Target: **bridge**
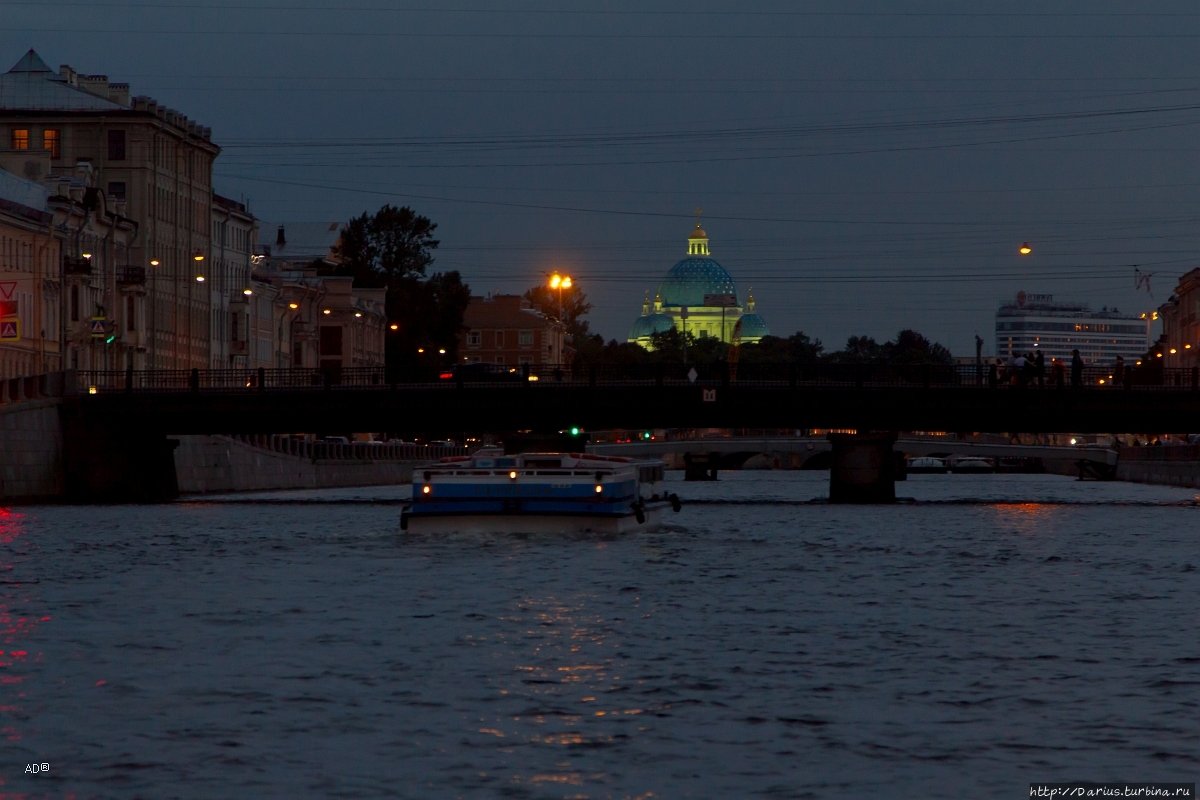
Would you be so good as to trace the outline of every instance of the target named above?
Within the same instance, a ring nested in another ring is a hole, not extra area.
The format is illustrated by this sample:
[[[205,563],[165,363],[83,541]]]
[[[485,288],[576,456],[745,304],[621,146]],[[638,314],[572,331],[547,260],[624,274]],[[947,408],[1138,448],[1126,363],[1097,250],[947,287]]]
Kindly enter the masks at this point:
[[[874,488],[861,497],[887,499],[878,489],[890,483],[895,432],[919,430],[1024,432],[1131,433],[1187,432],[1200,420],[1200,375],[1197,370],[1130,370],[1120,379],[1099,368],[1085,370],[1080,387],[1041,387],[1023,376],[1013,379],[962,366],[744,364],[739,366],[662,364],[572,368],[539,365],[508,368],[480,365],[406,373],[388,369],[66,372],[59,377],[67,491],[80,498],[154,497],[154,487],[172,462],[169,436],[186,434],[381,431],[408,437],[523,430],[677,428],[816,428],[886,432],[882,435],[833,437],[833,484],[864,481]],[[0,403],[18,400],[35,378],[0,382]],[[837,466],[868,463],[854,477]]]
[[[626,456],[638,458],[662,458],[672,456],[718,456],[721,469],[739,466],[751,457],[762,454],[775,456],[799,469],[824,469],[830,467],[833,444],[827,436],[796,436],[792,437],[715,437],[589,444],[588,450],[597,454]],[[1030,445],[958,440],[950,437],[922,437],[900,436],[893,446],[894,452],[910,457],[929,456],[977,456],[998,459],[1019,459],[1024,461],[1087,463],[1099,474],[1116,466],[1118,454],[1114,448],[1098,445]]]

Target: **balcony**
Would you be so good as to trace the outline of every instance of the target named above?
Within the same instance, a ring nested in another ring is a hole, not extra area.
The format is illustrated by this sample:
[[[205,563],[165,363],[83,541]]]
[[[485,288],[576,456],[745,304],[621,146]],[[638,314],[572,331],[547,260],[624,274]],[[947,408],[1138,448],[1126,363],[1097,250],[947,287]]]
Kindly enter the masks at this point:
[[[125,285],[144,285],[146,282],[146,268],[139,266],[123,266],[117,268],[116,275],[116,280],[118,284]]]
[[[235,354],[246,354],[247,350],[247,343],[244,341],[231,340],[229,344],[230,353]]]
[[[81,257],[64,257],[63,262],[66,274],[71,275],[90,275],[92,270],[90,259],[86,259]]]

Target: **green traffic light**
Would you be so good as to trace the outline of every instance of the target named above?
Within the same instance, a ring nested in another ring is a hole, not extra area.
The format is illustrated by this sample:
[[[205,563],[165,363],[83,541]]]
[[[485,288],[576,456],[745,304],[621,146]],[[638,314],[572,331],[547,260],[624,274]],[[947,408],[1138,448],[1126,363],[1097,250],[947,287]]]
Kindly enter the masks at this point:
[[[572,427],[570,430],[571,435],[575,436],[579,434],[580,432],[580,428],[576,427]]]

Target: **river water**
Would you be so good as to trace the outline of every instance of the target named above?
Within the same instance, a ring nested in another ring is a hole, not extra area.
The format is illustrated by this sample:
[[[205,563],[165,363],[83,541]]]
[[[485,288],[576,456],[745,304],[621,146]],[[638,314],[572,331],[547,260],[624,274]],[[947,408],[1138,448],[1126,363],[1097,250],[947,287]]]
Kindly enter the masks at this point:
[[[836,507],[809,501],[827,494],[827,472],[730,472],[717,483],[676,483],[687,505],[662,532],[617,537],[416,537],[398,532],[400,487],[244,496],[156,507],[31,507],[0,510],[0,799],[44,797],[517,798],[1018,798],[1033,780],[1193,781],[1200,768],[1200,503],[1194,491],[1043,476],[914,476],[897,491],[916,500],[888,507]],[[26,775],[26,764],[44,764],[49,772]]]

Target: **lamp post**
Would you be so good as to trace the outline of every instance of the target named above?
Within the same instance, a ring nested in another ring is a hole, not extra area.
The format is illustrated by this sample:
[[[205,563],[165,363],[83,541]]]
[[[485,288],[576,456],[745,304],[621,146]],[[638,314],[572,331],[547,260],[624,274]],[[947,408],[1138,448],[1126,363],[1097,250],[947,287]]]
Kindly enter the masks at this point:
[[[549,282],[549,288],[557,290],[558,294],[559,310],[559,321],[562,322],[564,314],[563,299],[563,290],[572,288],[573,283],[571,277],[554,272],[550,277]]]

